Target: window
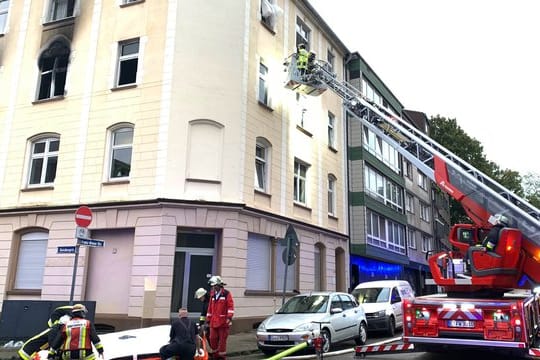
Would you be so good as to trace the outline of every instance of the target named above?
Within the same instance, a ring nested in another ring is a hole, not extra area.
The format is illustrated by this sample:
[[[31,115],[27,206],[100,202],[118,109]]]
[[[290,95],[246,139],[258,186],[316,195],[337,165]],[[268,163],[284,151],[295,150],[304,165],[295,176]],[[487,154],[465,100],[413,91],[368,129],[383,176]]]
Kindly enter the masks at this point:
[[[400,173],[400,164],[399,155],[398,151],[380,137],[373,132],[365,125],[363,128],[363,147],[372,154],[388,166],[397,173]]]
[[[420,218],[425,221],[428,222],[430,222],[430,206],[422,202],[420,202]]]
[[[294,201],[302,204],[306,205],[306,195],[307,177],[307,173],[308,165],[295,159],[294,166]]]
[[[54,21],[64,19],[73,16],[74,10],[75,0],[51,0],[50,5],[49,17],[49,21]]]
[[[400,213],[403,213],[403,188],[370,167],[366,166],[364,173],[364,180],[366,193],[377,200],[392,208]]]
[[[335,115],[330,112],[328,112],[328,146],[332,148],[335,148]]]
[[[50,46],[42,53],[38,61],[38,66],[40,70],[40,74],[38,96],[38,100],[47,99],[64,95],[68,64],[70,53],[70,49],[67,43],[63,40],[57,40],[52,42]]]
[[[329,66],[330,66],[329,70],[333,72],[334,71],[335,63],[335,56],[333,52],[329,49],[327,51],[327,61]]]
[[[422,252],[427,252],[433,250],[432,239],[430,236],[423,234],[422,237]]]
[[[7,23],[7,21],[9,6],[9,0],[0,0],[0,34],[4,34]]]
[[[299,18],[297,16],[296,27],[296,47],[297,47],[301,44],[305,44],[306,48],[306,50],[310,51],[310,37],[311,31],[307,25]]]
[[[258,99],[259,103],[263,104],[267,106],[270,106],[269,101],[268,78],[267,80],[268,74],[268,68],[261,62],[259,65],[259,78]]]
[[[406,198],[405,203],[406,211],[412,214],[416,213],[415,212],[414,203],[414,197],[412,194],[408,193],[406,193]]]
[[[48,234],[45,232],[34,232],[23,234],[21,237],[17,261],[16,272],[13,285],[13,288],[19,290],[40,290],[42,287],[48,239]]]
[[[143,0],[122,0],[122,4],[128,4],[137,2],[141,2]]]
[[[269,190],[268,186],[269,170],[270,144],[265,139],[261,138],[257,138],[257,141],[255,151],[255,189],[267,192]]]
[[[314,291],[325,291],[325,280],[324,271],[325,261],[324,261],[326,254],[324,245],[321,243],[317,243],[314,247]]]
[[[423,189],[427,191],[427,177],[423,174],[419,172],[418,175],[418,186]]]
[[[122,86],[124,85],[135,84],[137,79],[137,75],[139,51],[139,39],[132,40],[126,41],[119,43],[118,58],[117,73],[117,77],[116,86]]]
[[[412,249],[416,249],[417,248],[416,241],[416,232],[414,229],[408,228],[407,232],[408,236],[407,237],[407,241],[408,247]]]
[[[109,176],[109,180],[129,177],[130,173],[132,153],[133,133],[133,127],[122,127],[112,131],[111,134],[110,172]]]
[[[277,17],[282,11],[276,3],[276,0],[261,0],[261,20],[270,30],[274,31],[277,19]]]
[[[331,215],[335,215],[336,213],[336,178],[334,175],[330,174],[329,176],[328,174],[328,214]]]
[[[367,208],[366,215],[366,235],[368,244],[400,254],[405,254],[405,226],[383,217]]]
[[[403,162],[403,175],[411,180],[412,180],[412,167],[411,163],[407,160],[404,159]]]
[[[248,233],[247,258],[246,285],[247,290],[272,292],[283,291],[283,281],[285,273],[285,265],[282,259],[283,252],[286,251],[286,245],[279,241],[273,241],[271,237],[259,234]],[[286,288],[289,292],[297,288],[296,279],[296,263],[287,267],[287,273]]]
[[[59,139],[54,137],[35,140],[31,145],[30,167],[28,183],[29,186],[38,185],[44,185],[53,184],[55,179],[57,166],[59,146]]]

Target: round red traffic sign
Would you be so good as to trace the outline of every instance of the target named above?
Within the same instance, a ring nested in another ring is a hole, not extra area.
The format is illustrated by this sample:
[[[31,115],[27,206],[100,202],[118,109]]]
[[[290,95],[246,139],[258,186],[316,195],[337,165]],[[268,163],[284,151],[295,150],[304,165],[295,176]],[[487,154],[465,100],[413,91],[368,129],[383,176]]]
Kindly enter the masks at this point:
[[[92,220],[92,212],[90,208],[86,206],[81,206],[76,210],[75,217],[75,221],[78,226],[83,227],[88,227]]]

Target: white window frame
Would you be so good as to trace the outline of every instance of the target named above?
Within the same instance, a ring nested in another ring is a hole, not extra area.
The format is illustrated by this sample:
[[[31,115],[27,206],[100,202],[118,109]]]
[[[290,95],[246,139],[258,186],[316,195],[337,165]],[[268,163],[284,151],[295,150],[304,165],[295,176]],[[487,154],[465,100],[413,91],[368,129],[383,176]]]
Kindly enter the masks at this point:
[[[261,22],[272,31],[275,32],[277,17],[282,11],[277,4],[277,0],[261,0],[260,11]]]
[[[21,235],[16,266],[16,271],[13,284],[13,289],[18,290],[40,290],[42,289],[48,240],[48,233],[36,231]]]
[[[405,198],[405,207],[407,212],[413,214],[415,213],[415,196],[407,192]]]
[[[9,10],[10,4],[10,0],[0,0],[0,34],[5,34],[8,22]]]
[[[330,50],[332,49],[327,49],[327,62],[330,68],[328,69],[333,72],[335,67],[335,61],[336,57],[334,53]]]
[[[423,173],[419,172],[418,173],[418,178],[417,176],[418,182],[418,186],[422,189],[426,191],[427,191],[427,178]]]
[[[269,81],[268,83],[269,75],[269,70],[267,66],[261,61],[259,63],[259,73],[258,82],[259,80],[258,89],[258,102],[268,107],[271,106],[269,86]]]
[[[336,194],[337,196],[336,189],[337,179],[333,174],[329,174],[328,177],[328,215],[335,216],[336,216]]]
[[[50,44],[41,54],[38,61],[39,69],[39,79],[36,97],[37,100],[44,100],[57,97],[61,99],[65,94],[67,79],[67,74],[69,66],[69,62],[71,51],[70,46],[63,39],[57,39]],[[41,62],[43,58],[54,59],[52,69],[44,70]],[[44,84],[48,84],[48,90],[46,96],[41,96],[41,91]],[[56,88],[63,76],[64,79],[62,88]],[[60,55],[58,51],[63,51],[64,53]],[[63,61],[65,61],[65,66],[61,66]],[[62,90],[57,94],[57,90]]]
[[[60,143],[60,138],[56,136],[49,136],[32,140],[30,144],[30,153],[28,166],[27,187],[40,187],[54,185],[54,179],[51,181],[47,181],[47,173],[53,169],[49,167],[54,165],[54,178],[56,178],[56,176]],[[31,183],[34,166],[34,162],[42,160],[40,178],[38,183]],[[35,153],[36,144],[42,144],[43,142],[45,147],[42,153]],[[58,142],[58,150],[50,150],[52,142]],[[52,160],[56,161],[55,165],[51,162]]]
[[[271,150],[271,146],[268,141],[262,138],[257,138],[255,152],[255,179],[254,183],[255,189],[265,192],[269,192],[269,181],[270,177],[269,174]]]
[[[417,247],[416,234],[416,230],[412,228],[408,228],[407,231],[407,241],[408,247],[412,249],[416,249]]]
[[[272,255],[272,245],[271,238],[264,235],[252,233],[248,233],[246,281],[246,289],[260,291],[271,291]]]
[[[425,221],[426,222],[430,222],[431,216],[430,206],[427,204],[421,201],[420,202],[420,213],[419,215],[421,220]]]
[[[295,159],[294,164],[294,202],[304,205],[307,205],[307,180],[309,165],[306,163],[298,159]]]
[[[422,234],[422,252],[425,253],[432,250],[433,248],[432,242],[432,238],[429,236],[425,234]]]
[[[336,120],[335,116],[332,112],[328,111],[328,145],[329,147],[334,149],[336,148],[335,133],[335,124]]]
[[[295,30],[296,36],[296,44],[295,48],[296,48],[301,44],[299,43],[304,43],[306,47],[306,50],[310,51],[311,30],[307,24],[299,17],[297,17],[296,20],[296,26]]]
[[[75,16],[75,13],[77,4],[77,0],[50,0],[48,10],[47,17],[47,21],[52,22],[70,18]],[[71,3],[72,9],[71,15],[68,10]],[[59,11],[63,11],[65,14],[53,14]],[[59,7],[65,4],[65,10]]]
[[[135,39],[131,39],[118,42],[117,58],[115,79],[114,86],[116,87],[120,87],[136,85],[138,80],[138,76],[140,69],[141,39],[136,37]],[[134,81],[122,84],[120,84],[121,77],[123,68],[123,63],[134,60],[135,58],[137,61],[137,68]],[[129,53],[125,55],[122,55],[124,47],[137,43],[137,53]]]
[[[112,182],[117,181],[123,181],[130,178],[131,173],[133,166],[133,149],[134,127],[130,124],[120,124],[122,125],[117,125],[109,129],[109,146],[107,166],[107,180]],[[129,165],[130,167],[128,176],[113,176],[114,155],[115,151],[120,151],[130,149],[130,161]],[[132,133],[131,143],[119,144],[115,144],[116,136],[121,132],[125,132],[129,129]]]

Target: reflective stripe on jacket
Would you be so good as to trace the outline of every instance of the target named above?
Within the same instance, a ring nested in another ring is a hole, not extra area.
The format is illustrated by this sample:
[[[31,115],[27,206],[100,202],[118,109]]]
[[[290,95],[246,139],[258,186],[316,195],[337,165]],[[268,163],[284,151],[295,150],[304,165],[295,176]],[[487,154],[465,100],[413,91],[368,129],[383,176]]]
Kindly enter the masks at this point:
[[[224,326],[228,326],[228,320],[232,320],[234,313],[234,303],[233,298],[231,293],[225,289],[221,289],[221,291],[216,298],[216,294],[213,290],[210,295],[210,300],[207,313],[206,318],[209,324],[210,328],[216,328]]]

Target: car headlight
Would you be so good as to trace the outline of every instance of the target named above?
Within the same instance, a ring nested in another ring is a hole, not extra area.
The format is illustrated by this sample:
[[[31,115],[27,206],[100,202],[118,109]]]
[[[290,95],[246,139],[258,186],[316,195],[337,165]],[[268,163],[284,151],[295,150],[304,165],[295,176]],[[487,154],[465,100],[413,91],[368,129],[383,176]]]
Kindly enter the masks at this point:
[[[305,323],[298,326],[292,331],[297,332],[313,331],[313,323]]]
[[[374,313],[373,312],[374,317],[384,317],[386,315],[386,311],[384,310],[380,310],[382,311],[378,311]]]
[[[267,330],[266,329],[265,322],[263,322],[258,326],[257,331],[263,332]]]

